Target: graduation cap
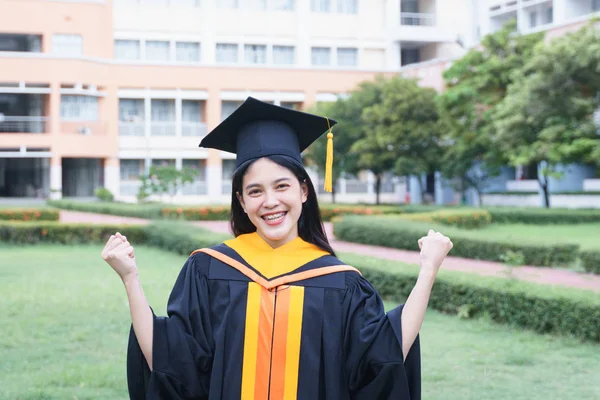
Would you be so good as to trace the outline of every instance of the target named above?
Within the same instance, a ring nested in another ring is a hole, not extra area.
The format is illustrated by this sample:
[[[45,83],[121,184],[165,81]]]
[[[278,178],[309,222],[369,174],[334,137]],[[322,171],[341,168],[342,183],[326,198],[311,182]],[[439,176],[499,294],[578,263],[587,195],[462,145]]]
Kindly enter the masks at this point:
[[[246,161],[272,155],[283,155],[291,157],[302,164],[301,152],[327,131],[327,154],[325,180],[325,191],[332,192],[333,134],[330,128],[337,123],[335,120],[266,103],[249,96],[232,114],[223,121],[205,137],[200,142],[199,147],[212,148],[236,154],[236,168]]]

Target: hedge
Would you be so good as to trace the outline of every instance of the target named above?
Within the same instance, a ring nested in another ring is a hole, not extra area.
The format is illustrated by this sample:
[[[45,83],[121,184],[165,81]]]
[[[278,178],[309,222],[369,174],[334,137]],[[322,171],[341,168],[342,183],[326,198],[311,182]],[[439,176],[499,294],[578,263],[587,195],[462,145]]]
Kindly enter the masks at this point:
[[[105,243],[114,232],[119,232],[126,236],[134,244],[146,244],[182,254],[188,254],[195,249],[214,245],[228,239],[229,235],[219,234],[185,223],[159,221],[146,226],[134,225],[104,225],[68,224],[53,222],[34,222],[25,224],[17,222],[0,222],[0,242],[15,244],[55,243],[72,245],[86,243]]]
[[[375,245],[400,249],[418,251],[418,239],[426,234],[429,225],[413,223],[398,218],[394,219],[385,219],[374,217],[345,217],[334,222],[334,230],[337,239],[364,244]],[[572,244],[561,244],[544,246],[519,243],[505,243],[474,239],[453,234],[451,238],[454,244],[452,255],[461,257],[494,261],[502,261],[500,257],[510,251],[522,253],[525,263],[529,265],[542,266],[554,266],[568,264],[577,259],[579,246]]]
[[[488,226],[492,222],[491,214],[485,210],[460,210],[462,209],[450,210],[443,210],[426,213],[421,213],[407,214],[401,217],[404,219],[412,221],[427,222],[436,222],[444,225],[453,226],[466,229],[476,229]]]
[[[62,209],[105,214],[129,217],[135,217],[149,219],[154,219],[161,218],[161,210],[165,205],[153,203],[147,204],[133,204],[114,202],[102,202],[98,201],[90,202],[82,202],[66,200],[51,200],[46,203],[54,207]]]
[[[21,221],[58,221],[60,216],[59,212],[58,210],[50,209],[42,208],[44,209],[24,209],[13,208],[9,209],[0,209],[0,220]]]
[[[600,222],[600,209],[564,209],[526,208],[494,207],[486,207],[485,209],[491,214],[493,223],[518,223],[543,225],[558,224],[576,224],[583,223]]]
[[[229,206],[206,206],[204,207],[168,207],[162,208],[160,212],[163,217],[169,219],[183,219],[191,221],[195,221],[208,220],[212,221],[217,220],[229,220],[230,208]]]
[[[449,314],[456,314],[470,318],[486,316],[495,322],[543,333],[571,336],[581,340],[600,342],[600,331],[598,323],[600,319],[600,297],[596,292],[545,285],[541,285],[510,279],[489,278],[467,273],[441,270],[436,280],[429,303],[430,308]],[[354,255],[342,255],[344,262],[357,268],[373,285],[381,296],[399,301],[404,301],[414,286],[419,268],[400,263]]]
[[[580,255],[582,262],[583,267],[587,272],[600,275],[600,251],[580,251]]]
[[[493,321],[532,330],[539,333],[548,333],[573,336],[581,340],[600,342],[600,331],[597,324],[600,319],[600,298],[593,292],[547,286],[506,279],[488,278],[452,271],[441,270],[437,279],[429,303],[430,308],[446,313],[457,314],[471,318],[487,314]],[[33,222],[28,224],[5,222],[0,224],[0,241],[13,243],[30,244],[43,242],[73,244],[85,242],[101,243],[118,230],[134,243],[146,244],[185,255],[198,248],[208,247],[226,240],[229,235],[215,234],[190,225],[173,222],[159,222],[144,226],[127,226],[63,224],[48,222]],[[344,261],[360,270],[374,286],[382,297],[402,301],[408,296],[414,285],[418,271],[417,267],[395,262],[354,255],[341,255]]]

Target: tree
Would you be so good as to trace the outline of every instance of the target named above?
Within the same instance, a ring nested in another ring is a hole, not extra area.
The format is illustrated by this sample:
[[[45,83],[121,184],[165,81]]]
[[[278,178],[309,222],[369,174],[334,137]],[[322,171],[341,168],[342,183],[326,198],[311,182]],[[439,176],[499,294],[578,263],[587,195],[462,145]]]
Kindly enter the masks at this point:
[[[363,168],[358,166],[359,154],[353,147],[356,142],[370,133],[362,121],[361,116],[364,109],[379,101],[383,78],[379,76],[373,81],[362,82],[347,98],[339,98],[335,103],[320,103],[309,110],[316,114],[326,116],[334,119],[339,122],[333,129],[334,137],[333,142],[334,146],[333,175],[334,183],[345,173],[355,174]],[[319,171],[324,174],[326,155],[326,139],[320,139],[309,148],[306,154],[306,158],[309,164],[316,166]],[[333,203],[335,201],[335,185],[332,194]]]
[[[444,74],[447,90],[438,97],[439,110],[447,135],[447,143],[451,144],[444,156],[441,169],[442,174],[449,179],[458,178],[459,190],[474,189],[477,193],[481,205],[481,194],[487,183],[489,178],[499,174],[500,166],[506,164],[507,158],[492,144],[493,117],[496,107],[505,97],[509,86],[517,79],[527,60],[531,58],[535,48],[542,38],[542,34],[537,34],[524,36],[517,34],[516,21],[511,21],[501,30],[483,38],[481,46],[471,50],[462,58],[454,63]]]
[[[164,165],[162,166],[151,166],[148,174],[141,177],[142,184],[138,193],[138,200],[142,201],[154,194],[161,196],[168,195],[172,198],[183,185],[187,183],[192,183],[199,172],[191,168],[183,168],[179,170],[174,166]]]
[[[495,129],[494,144],[508,153],[510,164],[515,166],[535,163],[543,165],[538,181],[543,191],[546,207],[550,207],[548,180],[550,176],[559,177],[563,175],[555,168],[560,164],[566,164],[578,162],[589,162],[599,165],[600,143],[599,128],[593,117],[595,112],[600,106],[600,33],[592,25],[556,39],[546,46],[539,46],[523,70],[523,77],[512,84],[506,97],[495,112]]]
[[[384,173],[392,170],[399,175],[417,175],[434,173],[437,169],[442,155],[442,139],[436,102],[436,91],[432,89],[419,87],[416,81],[398,76],[385,82],[381,95],[381,101],[373,105],[365,110],[363,116],[364,123],[371,128],[371,134],[356,143],[356,150],[360,152],[359,164],[372,170],[376,177],[376,191],[378,204],[381,179]],[[420,178],[419,183],[423,192]]]

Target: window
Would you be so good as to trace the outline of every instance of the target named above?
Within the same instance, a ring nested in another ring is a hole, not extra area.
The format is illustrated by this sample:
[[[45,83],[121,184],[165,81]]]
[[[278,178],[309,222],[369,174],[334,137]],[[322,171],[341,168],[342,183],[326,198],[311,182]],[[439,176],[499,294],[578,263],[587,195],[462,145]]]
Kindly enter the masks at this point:
[[[222,162],[222,179],[227,181],[232,179],[232,176],[235,169],[235,160],[229,159],[223,159]]]
[[[216,61],[219,63],[238,63],[238,44],[227,44],[217,43],[216,52]]]
[[[537,26],[537,13],[538,12],[534,11],[529,14],[529,24],[531,28]]]
[[[66,120],[94,121],[98,119],[98,101],[97,97],[77,95],[61,95],[61,119]]]
[[[338,7],[338,12],[342,13],[351,14],[357,14],[358,11],[357,0],[338,0],[338,4],[337,9]]]
[[[220,0],[216,2],[218,8],[238,8],[239,6],[238,0]]]
[[[235,101],[224,101],[222,102],[221,119],[223,120],[225,119],[235,111],[241,104],[241,102]]]
[[[286,11],[295,9],[294,8],[294,0],[269,0],[269,8],[273,10],[282,10]]]
[[[115,40],[114,48],[115,58],[119,60],[138,60],[141,58],[140,47],[140,40]]]
[[[592,11],[600,11],[600,0],[593,0],[592,3]]]
[[[200,43],[194,42],[176,42],[176,60],[182,62],[200,62]]]
[[[182,121],[187,122],[195,122],[200,123],[202,120],[202,110],[201,101],[193,100],[182,100]]]
[[[406,65],[420,62],[420,49],[418,48],[409,49],[411,48],[407,49],[401,49],[401,65],[404,66]]]
[[[52,35],[52,53],[57,55],[64,56],[81,56],[83,53],[83,40],[81,35],[57,34]]]
[[[331,0],[311,0],[311,7],[312,11],[317,12],[330,12]]]
[[[245,62],[249,64],[266,64],[266,45],[245,45],[244,48],[245,58]]]
[[[300,104],[302,103],[294,102],[281,102],[280,106],[284,108],[295,110],[300,110]]]
[[[120,180],[139,180],[140,176],[144,174],[144,160],[138,159],[120,159]]]
[[[146,46],[145,59],[152,61],[169,61],[170,57],[170,43],[167,41],[147,41]]]
[[[152,166],[157,167],[175,167],[176,163],[174,159],[152,159],[151,164]]]
[[[337,64],[340,66],[358,66],[358,50],[355,48],[337,48]]]
[[[0,33],[0,51],[23,52],[41,52],[41,35],[10,34],[6,34]]]
[[[545,23],[548,24],[552,23],[553,21],[553,7],[550,7],[546,9],[546,16]]]
[[[312,65],[330,65],[331,60],[330,59],[331,48],[319,47],[313,47],[311,57],[312,61]]]
[[[295,63],[295,46],[273,46],[273,63],[277,65],[290,65]]]
[[[206,160],[200,159],[182,159],[182,168],[185,168],[195,170],[197,174],[194,181],[206,181]]]
[[[166,122],[170,121],[175,122],[175,104],[174,100],[166,99],[151,99],[151,120],[158,122],[162,121]]]
[[[144,123],[144,100],[140,99],[119,99],[119,119],[121,122],[140,123]]]

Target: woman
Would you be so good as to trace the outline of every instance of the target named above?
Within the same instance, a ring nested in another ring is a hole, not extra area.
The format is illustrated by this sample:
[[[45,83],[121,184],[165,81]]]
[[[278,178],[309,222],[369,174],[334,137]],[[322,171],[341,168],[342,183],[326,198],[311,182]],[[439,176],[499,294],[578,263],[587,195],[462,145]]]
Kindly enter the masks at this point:
[[[102,256],[120,276],[127,290],[133,322],[128,351],[128,379],[130,396],[134,399],[406,399],[420,399],[420,353],[418,335],[438,268],[452,246],[449,239],[433,231],[419,240],[421,251],[421,270],[416,284],[406,303],[386,314],[380,297],[360,272],[337,259],[324,232],[314,187],[302,164],[300,153],[335,121],[271,105],[250,98],[204,139],[200,145],[236,153],[236,169],[233,176],[231,229],[236,238],[209,249],[196,250],[187,260],[175,284],[168,303],[168,318],[155,316],[148,305],[139,282],[133,247],[120,233],[110,237]]]

